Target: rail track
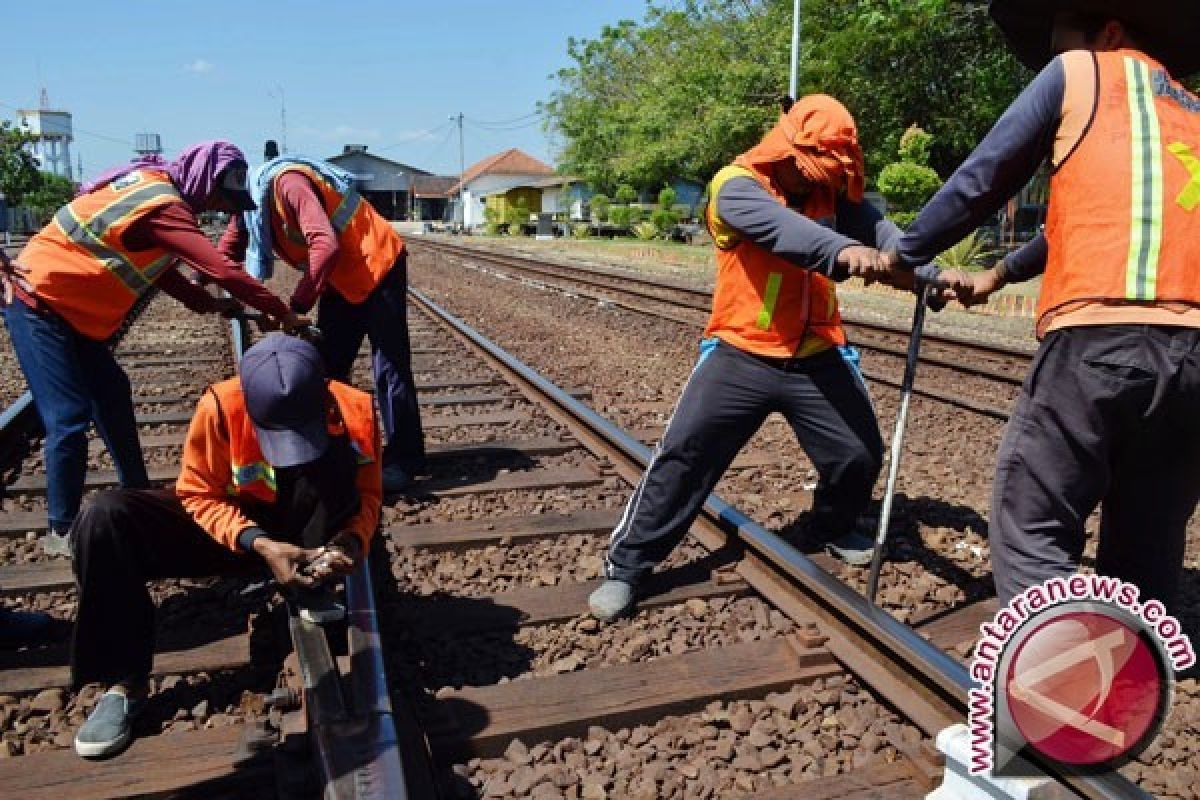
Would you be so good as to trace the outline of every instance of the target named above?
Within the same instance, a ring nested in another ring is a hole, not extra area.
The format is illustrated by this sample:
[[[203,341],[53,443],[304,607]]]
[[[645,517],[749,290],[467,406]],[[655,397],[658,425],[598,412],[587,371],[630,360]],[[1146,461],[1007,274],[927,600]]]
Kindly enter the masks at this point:
[[[417,242],[418,249],[425,248],[476,269],[490,270],[629,310],[693,326],[703,326],[711,307],[711,289],[659,278],[651,278],[635,272],[544,261],[506,253],[498,253],[428,237]],[[1005,387],[1011,401],[1033,356],[1029,350],[925,332],[920,360],[924,370],[915,394],[999,420],[1008,419],[1007,405],[994,403],[997,384]],[[845,323],[857,348],[889,357],[902,365],[910,330],[845,313]],[[880,371],[865,370],[866,378],[893,388],[899,388],[899,373],[893,368]],[[955,386],[951,392],[941,386]]]
[[[177,649],[165,634],[156,665],[157,720],[166,730],[105,765],[85,764],[63,750],[70,740],[31,737],[44,751],[0,762],[0,783],[28,797],[69,796],[75,786],[98,798],[173,792],[194,796],[305,796],[313,787],[288,781],[303,769],[290,757],[305,730],[328,742],[376,725],[375,745],[324,760],[333,779],[371,789],[395,778],[395,769],[349,773],[383,751],[400,752],[410,797],[795,797],[917,797],[939,782],[941,765],[929,737],[965,715],[967,673],[955,657],[994,608],[984,602],[900,624],[830,575],[823,558],[806,556],[715,495],[633,619],[602,628],[584,615],[585,599],[599,576],[604,539],[645,464],[654,430],[624,430],[589,409],[590,387],[558,388],[415,290],[410,328],[432,475],[385,505],[382,533],[372,554],[378,615],[359,617],[359,649],[352,629],[344,658],[334,651],[291,667],[292,691],[273,691],[286,642],[270,639],[271,611],[257,614],[250,631],[218,639],[209,620],[206,645]],[[71,731],[86,702],[63,689],[62,651],[14,654],[22,666],[0,672],[3,712],[30,728],[58,714]],[[142,444],[174,454],[195,393],[177,379],[152,388],[134,378],[137,394],[149,396]],[[167,586],[158,592],[165,620],[180,628],[190,621],[180,596],[204,597],[230,607],[224,625],[244,630],[246,609],[266,600],[261,589],[216,584]],[[21,603],[69,611],[69,569],[27,557],[23,584],[0,572]],[[215,379],[210,332],[206,349],[123,344],[123,355],[174,376],[200,371],[203,384]],[[26,514],[23,522],[0,517],[0,531],[23,540],[36,531],[36,475],[24,475],[12,490]],[[1141,796],[1129,781],[1062,775],[1064,784],[1083,797]],[[339,661],[353,665],[350,680],[294,679],[322,660],[328,676]],[[379,654],[390,679],[390,692],[363,663]],[[356,723],[338,716],[338,703],[368,714]],[[248,707],[240,723],[223,696]],[[171,454],[153,476],[173,477]],[[194,713],[205,701],[226,719]],[[299,693],[307,701],[308,717],[293,708]],[[354,383],[368,386],[362,361]],[[396,736],[385,725],[394,708]]]

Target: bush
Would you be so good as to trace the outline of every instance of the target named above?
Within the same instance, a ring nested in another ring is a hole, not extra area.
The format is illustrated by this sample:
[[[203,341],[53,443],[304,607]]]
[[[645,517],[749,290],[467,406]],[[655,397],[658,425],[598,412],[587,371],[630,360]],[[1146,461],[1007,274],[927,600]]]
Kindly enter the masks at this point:
[[[660,228],[651,222],[640,222],[633,226],[632,231],[636,238],[643,241],[649,241],[658,238],[660,234]]]
[[[611,200],[605,194],[595,194],[590,201],[590,206],[592,215],[598,222],[605,222],[609,221],[609,217],[611,204]]]
[[[899,226],[898,218],[905,219],[910,225],[916,214],[942,185],[941,177],[927,165],[933,137],[915,125],[903,133],[899,149],[900,161],[885,166],[880,172],[876,182],[880,192],[884,195],[893,211],[892,216]]]
[[[651,213],[650,220],[659,230],[665,232],[670,230],[680,219],[679,215],[674,211],[667,208],[659,208]]]
[[[635,224],[644,220],[646,215],[645,211],[639,207],[635,206],[629,206],[629,220],[627,224]]]
[[[915,220],[919,214],[919,211],[896,211],[889,212],[887,216],[902,230],[906,230]]]
[[[591,225],[588,223],[577,223],[571,226],[571,237],[577,239],[586,239],[591,238],[592,234]]]
[[[941,179],[932,168],[909,162],[897,162],[885,166],[878,176],[877,183],[879,189],[891,204],[901,211],[911,211],[921,208],[942,185]]]
[[[628,184],[623,184],[617,188],[615,195],[615,199],[617,203],[625,205],[631,204],[637,201],[638,197],[638,193],[634,187]]]
[[[668,186],[663,188],[658,195],[658,204],[659,208],[669,210],[674,206],[677,200],[677,192],[672,188]]]
[[[899,154],[901,161],[921,165],[928,167],[933,136],[914,124],[907,129],[901,138],[899,146]]]
[[[618,227],[627,227],[631,224],[632,218],[632,208],[622,205],[611,207],[608,214],[608,221],[612,224]]]

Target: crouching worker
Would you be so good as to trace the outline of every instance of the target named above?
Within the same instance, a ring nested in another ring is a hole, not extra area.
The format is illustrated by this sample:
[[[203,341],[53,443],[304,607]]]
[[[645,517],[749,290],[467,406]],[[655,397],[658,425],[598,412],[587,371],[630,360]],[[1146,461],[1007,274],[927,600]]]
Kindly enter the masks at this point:
[[[133,719],[146,695],[155,642],[155,608],[145,583],[151,580],[270,572],[303,618],[319,623],[340,618],[345,611],[333,602],[329,582],[352,571],[362,559],[380,517],[381,471],[373,406],[369,395],[326,378],[321,356],[310,343],[275,333],[245,352],[239,376],[211,386],[200,400],[187,436],[181,472],[174,491],[120,489],[98,494],[84,507],[73,526],[74,568],[80,593],[71,658],[73,684],[102,683],[110,687],[75,737],[75,750],[84,758],[114,755],[130,741]]]
[[[851,565],[870,562],[873,540],[856,530],[856,520],[866,507],[881,466],[882,443],[874,411],[841,324],[835,282],[873,271],[881,259],[876,249],[900,238],[899,230],[863,200],[864,164],[853,118],[836,99],[814,94],[791,105],[761,142],[719,172],[710,185],[706,219],[716,245],[718,270],[711,314],[700,349],[700,356],[647,470],[612,536],[606,563],[607,581],[590,596],[589,607],[596,618],[608,620],[632,610],[639,582],[680,542],[734,457],[773,411],[783,414],[819,473],[810,526],[815,539]]]

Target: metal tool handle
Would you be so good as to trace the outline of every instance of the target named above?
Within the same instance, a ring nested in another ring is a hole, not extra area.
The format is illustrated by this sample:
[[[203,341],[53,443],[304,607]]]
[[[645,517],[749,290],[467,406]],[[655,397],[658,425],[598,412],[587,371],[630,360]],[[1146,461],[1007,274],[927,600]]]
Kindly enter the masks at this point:
[[[868,581],[866,597],[869,603],[875,604],[883,553],[889,529],[892,506],[901,458],[908,411],[918,363],[921,340],[931,282],[919,277],[916,288],[918,300],[915,307],[904,375],[901,390],[901,400],[891,444],[888,479],[886,486]]]

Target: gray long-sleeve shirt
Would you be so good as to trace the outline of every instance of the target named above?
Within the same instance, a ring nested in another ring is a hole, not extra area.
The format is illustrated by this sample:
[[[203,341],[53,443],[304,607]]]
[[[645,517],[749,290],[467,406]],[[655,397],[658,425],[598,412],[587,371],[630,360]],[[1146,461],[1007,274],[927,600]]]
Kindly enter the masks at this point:
[[[866,202],[856,203],[843,199],[838,201],[834,218],[826,225],[782,204],[755,180],[749,177],[735,177],[725,182],[716,199],[717,216],[744,238],[799,267],[813,270],[837,281],[846,280],[846,269],[837,266],[837,257],[844,248],[861,244],[882,249],[894,247],[902,232],[875,208]]]

